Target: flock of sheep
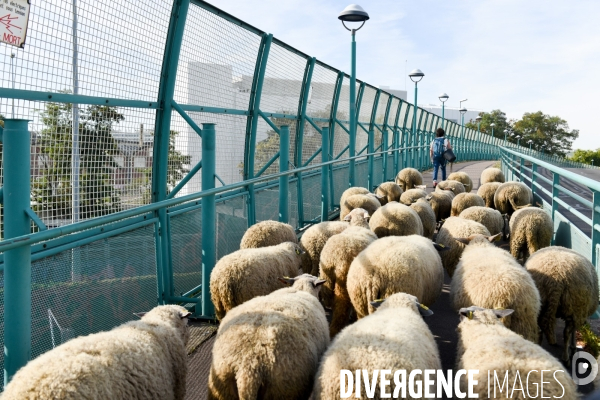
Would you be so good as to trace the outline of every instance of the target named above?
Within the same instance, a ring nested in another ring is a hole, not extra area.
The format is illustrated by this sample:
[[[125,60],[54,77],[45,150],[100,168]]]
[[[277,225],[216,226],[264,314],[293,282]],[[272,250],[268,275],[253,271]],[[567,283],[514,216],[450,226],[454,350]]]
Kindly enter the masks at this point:
[[[553,345],[556,317],[565,319],[563,361],[568,361],[573,345],[569,339],[598,306],[598,277],[592,264],[584,257],[568,249],[550,245],[553,232],[552,220],[545,211],[534,206],[531,190],[520,182],[507,182],[499,168],[488,168],[483,172],[477,194],[472,193],[472,179],[463,172],[453,173],[430,194],[426,192],[420,172],[409,167],[399,172],[394,182],[385,182],[372,193],[365,188],[351,187],[340,198],[340,221],[321,222],[304,231],[299,241],[291,225],[266,220],[249,228],[242,239],[239,250],[220,259],[209,277],[211,296],[220,325],[214,344],[208,387],[208,399],[308,399],[336,399],[340,397],[340,370],[441,370],[440,355],[433,336],[423,318],[441,294],[445,270],[451,278],[450,297],[453,307],[461,316],[456,368],[481,371],[475,392],[487,397],[487,371],[508,372],[510,382],[535,370],[565,370],[561,363],[538,345],[544,337]],[[187,310],[178,306],[159,306],[137,320],[108,331],[74,339],[35,359],[19,371],[5,390],[3,399],[42,398],[121,398],[184,399],[186,370]],[[565,393],[563,398],[577,398],[575,383],[565,373],[546,383],[544,395]],[[510,253],[492,244],[502,236],[510,239]],[[331,321],[326,320],[326,307],[331,313]]]

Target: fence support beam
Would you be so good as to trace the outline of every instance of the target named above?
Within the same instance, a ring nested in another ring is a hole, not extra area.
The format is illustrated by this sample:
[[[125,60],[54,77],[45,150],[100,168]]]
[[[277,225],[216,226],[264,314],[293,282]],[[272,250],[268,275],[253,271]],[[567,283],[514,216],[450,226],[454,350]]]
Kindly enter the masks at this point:
[[[337,117],[339,101],[341,90],[343,83],[344,78],[344,74],[340,71],[337,76],[336,83],[333,95],[332,102],[329,125],[330,133],[330,141],[329,139],[330,147],[330,154],[333,158],[333,150],[335,147],[335,128]],[[328,166],[329,180],[329,192],[330,208],[333,209],[334,205],[334,200],[335,194],[334,190],[333,169],[331,165]],[[344,126],[340,124],[340,126]]]
[[[560,175],[557,173],[553,172],[553,176],[552,195],[552,207],[551,216],[554,224],[555,218],[555,216],[558,209],[558,202],[554,199],[558,198],[560,192],[558,188],[560,184]],[[556,232],[553,236],[552,241],[552,245],[555,245],[556,237]]]
[[[210,289],[209,284],[211,272],[215,265],[216,259],[216,219],[215,194],[203,197],[201,201],[202,233],[201,243],[202,249],[202,317],[214,318],[215,313],[213,304],[210,297]],[[215,188],[216,141],[215,124],[211,123],[203,123],[202,152],[202,182],[201,187],[202,191],[210,190]]]
[[[16,372],[28,362],[31,356],[31,253],[29,244],[4,252],[4,267],[4,385],[8,384]],[[29,234],[30,230],[30,220],[26,212],[30,205],[30,137],[27,120],[6,119],[3,134],[4,197],[4,220],[5,240]]]
[[[172,108],[178,64],[190,0],[178,0],[173,3],[163,60],[158,98],[158,103],[160,107],[157,111],[155,124],[156,128],[153,150],[152,202],[157,202],[167,199],[168,161]],[[158,304],[163,304],[167,296],[173,296],[173,289],[171,262],[171,246],[167,211],[165,207],[154,211],[159,220],[160,228],[156,233],[157,263],[157,274],[161,274],[162,279],[157,280],[164,283],[158,289]]]
[[[325,165],[321,167],[321,222],[328,221],[329,209],[329,167]],[[329,127],[322,127],[322,149],[321,153],[322,157],[322,163],[325,163],[329,161]]]
[[[368,137],[367,152],[369,155],[367,156],[368,162],[368,178],[367,187],[369,191],[373,191],[375,182],[373,174],[374,174],[374,157],[372,154],[374,151],[374,132],[371,128],[368,133]]]
[[[279,178],[279,222],[289,223],[289,175],[284,175]],[[289,152],[290,142],[289,127],[285,125],[280,127],[280,154],[279,158],[280,164],[280,173],[283,172],[288,171],[289,167]]]

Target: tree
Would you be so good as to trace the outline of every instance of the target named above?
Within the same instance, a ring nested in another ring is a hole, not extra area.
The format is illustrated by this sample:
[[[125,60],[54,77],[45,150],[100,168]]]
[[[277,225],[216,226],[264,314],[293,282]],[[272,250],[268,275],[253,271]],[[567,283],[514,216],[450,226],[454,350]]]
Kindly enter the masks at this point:
[[[578,149],[574,152],[573,156],[568,159],[577,162],[588,164],[592,164],[592,160],[594,165],[599,166],[600,164],[600,148],[595,150],[586,150]]]
[[[516,134],[521,135],[520,142],[522,146],[528,146],[528,141],[532,140],[532,148],[541,152],[543,145],[545,153],[565,157],[572,147],[572,141],[578,138],[580,132],[576,129],[570,130],[566,121],[557,116],[550,116],[539,111],[534,113],[525,113],[522,119],[514,123],[513,128]]]
[[[80,170],[80,219],[91,218],[121,211],[120,196],[111,181],[111,173],[117,165],[113,157],[118,154],[118,148],[112,135],[113,125],[124,120],[124,116],[114,107],[99,105],[89,105],[81,110],[79,128]],[[71,155],[73,134],[72,105],[68,103],[46,103],[45,108],[41,115],[41,120],[44,126],[40,133],[40,146],[44,164],[41,177],[32,185],[32,196],[35,202],[33,211],[44,211],[44,214],[60,219],[72,219],[71,199],[72,195],[71,177],[72,173],[72,164]]]
[[[493,128],[494,137],[504,140],[505,130],[508,130],[510,136],[511,130],[512,132],[511,121],[506,120],[506,114],[498,109],[499,110],[494,110],[489,113],[483,112],[479,113],[479,116],[482,118],[480,126],[481,132],[488,134],[492,134],[492,129],[491,125],[493,122],[495,126]],[[465,124],[465,127],[477,130],[478,128],[476,121],[472,120]]]

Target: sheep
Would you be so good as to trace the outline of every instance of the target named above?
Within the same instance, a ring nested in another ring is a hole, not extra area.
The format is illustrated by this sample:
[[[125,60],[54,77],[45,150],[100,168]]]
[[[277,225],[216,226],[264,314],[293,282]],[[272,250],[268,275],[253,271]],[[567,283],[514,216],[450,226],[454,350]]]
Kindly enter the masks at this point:
[[[349,268],[354,258],[370,244],[377,240],[377,236],[370,230],[367,222],[370,216],[364,209],[355,209],[345,217],[350,220],[350,227],[339,234],[331,237],[325,245],[321,254],[320,269],[320,278],[326,281],[320,293],[320,297],[323,304],[332,308],[332,319],[330,327],[330,334],[332,338],[348,323],[352,309],[352,305],[346,287],[346,280]]]
[[[467,193],[471,192],[472,188],[473,188],[473,184],[471,179],[467,173],[460,171],[456,172],[454,172],[449,175],[447,179],[448,180],[458,181],[464,185],[465,190]]]
[[[496,182],[503,183],[505,182],[505,177],[501,169],[493,167],[489,167],[491,168],[484,169],[481,174],[480,181],[480,185],[492,182]]]
[[[426,199],[430,204],[433,211],[435,215],[436,221],[439,222],[449,217],[450,217],[451,211],[452,201],[455,196],[453,191],[449,190],[436,190],[428,196],[427,195]]]
[[[480,234],[490,236],[490,233],[485,226],[477,222],[457,217],[449,217],[440,228],[437,235],[436,240],[439,244],[444,246],[449,249],[441,254],[443,266],[448,273],[450,277],[452,277],[459,260],[464,249],[464,244],[458,242],[453,238],[463,238],[468,237],[473,234]]]
[[[298,277],[284,279],[288,283],[292,283],[292,287],[283,288],[265,296],[257,297],[231,310],[220,324],[213,348],[212,359],[208,383],[208,399],[228,400],[233,399],[307,399],[310,395],[319,361],[329,344],[328,326],[324,310],[317,299],[319,287],[325,282],[305,274]]]
[[[420,198],[409,207],[416,211],[422,223],[423,227],[423,236],[427,238],[432,239],[436,228],[436,216],[431,206],[428,201],[424,198]]]
[[[423,178],[421,173],[417,169],[413,168],[405,168],[398,172],[395,179],[395,183],[399,185],[402,189],[404,191],[415,188],[416,185],[423,185]]]
[[[510,253],[517,259],[523,258],[524,261],[535,252],[545,247],[550,246],[553,235],[553,223],[552,219],[548,213],[542,209],[535,207],[525,207],[514,212],[510,220]]]
[[[350,225],[344,221],[326,221],[312,226],[306,230],[300,239],[300,246],[304,253],[302,256],[302,268],[303,272],[309,273],[314,276],[319,276],[319,263],[321,252],[327,241],[331,237],[342,232]]]
[[[346,198],[352,195],[358,194],[362,194],[367,195],[372,193],[367,189],[363,187],[350,187],[343,192],[340,198],[340,205],[343,204]]]
[[[384,205],[389,202],[396,201],[400,201],[400,197],[403,193],[402,187],[393,182],[385,182],[380,184],[375,191],[375,194],[380,196],[386,201],[380,205]]]
[[[41,355],[28,363],[16,373],[11,381],[5,388],[2,399],[127,399],[131,398],[148,399],[168,399],[183,400],[185,396],[187,365],[186,345],[189,337],[187,325],[188,318],[191,314],[183,307],[175,305],[163,305],[155,308],[141,316],[141,320],[128,322],[111,330],[75,338]]]
[[[340,220],[343,221],[346,215],[352,210],[356,208],[361,208],[366,210],[371,216],[381,205],[381,203],[378,196],[374,194],[370,193],[371,194],[357,194],[351,195],[345,198],[344,202],[340,204]]]
[[[426,191],[422,189],[414,188],[416,189],[410,189],[406,191],[401,195],[400,199],[400,203],[409,206],[413,203],[420,198],[424,198],[428,195]]]
[[[515,309],[514,315],[505,317],[503,321],[506,327],[521,335],[526,339],[537,343],[539,330],[537,324],[537,320],[541,306],[539,293],[531,276],[507,251],[495,246],[492,242],[500,237],[494,236],[474,234],[467,237],[459,237],[455,239],[467,245],[456,268],[450,287],[450,300],[455,310],[473,305],[486,308],[505,309]]]
[[[465,186],[460,182],[452,180],[444,180],[446,181],[439,182],[434,190],[439,191],[451,190],[455,195],[466,192]]]
[[[369,302],[377,299],[386,297],[398,292],[404,292],[414,295],[424,304],[428,306],[434,303],[441,293],[444,275],[437,244],[432,243],[429,239],[416,235],[397,237],[388,237],[376,240],[372,243],[356,257],[350,266],[347,278],[347,291],[359,319],[375,311],[373,307]]]
[[[460,218],[472,220],[482,224],[487,228],[491,235],[495,235],[502,232],[504,238],[506,237],[508,228],[505,217],[498,211],[487,207],[477,206],[473,206],[462,211],[459,215]]]
[[[334,340],[324,356],[316,376],[313,394],[315,400],[331,400],[340,398],[340,370],[344,369],[352,371],[365,370],[373,377],[374,370],[387,370],[392,371],[405,370],[408,376],[413,370],[441,370],[441,363],[438,349],[432,334],[420,315],[432,315],[431,311],[421,305],[414,296],[404,293],[398,293],[389,297],[384,301],[380,300],[375,303],[378,307],[375,313],[345,328]],[[367,393],[365,397],[379,399],[384,388],[380,387],[381,379],[375,378],[376,383],[372,387],[373,395]],[[388,397],[397,389],[393,380],[389,375],[391,388],[386,389]],[[419,386],[423,384],[417,375],[415,381]],[[401,398],[407,398],[405,393]],[[394,394],[394,398],[401,397]]]
[[[213,270],[210,277],[210,288],[211,298],[214,305],[217,318],[221,321],[229,310],[255,297],[266,295],[280,288],[280,284],[275,280],[279,276],[295,276],[301,273],[302,257],[302,251],[299,245],[290,242],[286,242],[281,244],[264,248],[239,250],[225,256],[218,261]]]
[[[244,234],[241,240],[240,249],[258,248],[263,247],[274,246],[284,242],[298,243],[297,237],[293,227],[291,225],[279,222],[277,221],[267,220],[258,223],[250,227]]]
[[[544,334],[551,345],[556,345],[555,330],[556,317],[561,318],[565,321],[564,337],[564,348],[562,358],[565,362],[570,360],[568,341],[577,329],[581,327],[587,318],[595,312],[598,304],[599,293],[597,272],[593,265],[587,258],[572,250],[563,247],[553,246],[535,252],[526,263],[525,267],[532,277],[540,293],[542,307],[538,321],[541,332],[539,340],[540,345]]]
[[[531,189],[521,182],[507,182],[500,185],[497,189],[494,195],[494,202],[495,208],[503,214],[507,214],[510,216],[517,210],[521,208],[530,206],[533,202],[533,197]]]
[[[416,234],[423,235],[423,225],[416,211],[408,206],[398,203],[392,202],[378,209],[373,213],[369,222],[370,228],[379,238],[393,235],[400,236]]]
[[[506,318],[514,310],[493,310],[476,307],[460,309],[461,321],[458,326],[459,338],[456,369],[479,370],[477,383],[473,390],[475,397],[501,399],[548,398],[579,399],[576,386],[569,373],[556,358],[539,346],[529,342],[504,326],[499,318]],[[495,387],[494,379],[498,384],[499,392],[491,396],[490,387]],[[460,387],[466,392],[467,382],[463,376]],[[515,390],[517,395],[512,397]],[[506,381],[508,385],[501,383]]]
[[[494,199],[495,192],[502,183],[498,182],[489,182],[480,186],[477,191],[477,195],[481,196],[485,202],[485,206],[491,208],[495,208]]]
[[[456,195],[452,201],[451,216],[457,216],[464,210],[470,207],[477,206],[484,207],[485,203],[483,199],[479,196],[475,194],[471,193],[461,193]]]

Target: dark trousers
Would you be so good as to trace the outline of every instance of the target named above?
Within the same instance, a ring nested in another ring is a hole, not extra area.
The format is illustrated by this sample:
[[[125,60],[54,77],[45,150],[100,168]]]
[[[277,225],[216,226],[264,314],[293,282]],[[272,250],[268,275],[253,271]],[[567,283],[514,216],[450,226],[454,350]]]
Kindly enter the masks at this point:
[[[446,180],[446,160],[442,157],[438,158],[434,156],[433,163],[433,180],[437,182],[438,174],[438,168],[441,168],[442,176],[442,180]]]

